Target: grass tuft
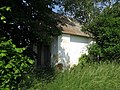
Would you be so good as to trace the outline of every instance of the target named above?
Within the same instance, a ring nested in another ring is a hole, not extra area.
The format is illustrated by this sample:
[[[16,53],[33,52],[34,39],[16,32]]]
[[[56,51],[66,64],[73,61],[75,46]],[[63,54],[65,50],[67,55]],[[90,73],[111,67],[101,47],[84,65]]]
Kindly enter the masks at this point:
[[[70,70],[68,70],[62,73],[59,73],[55,78],[55,79],[50,82],[46,83],[47,82],[42,83],[40,82],[31,87],[29,90],[119,90],[120,88],[120,65],[117,63],[109,63],[102,62],[98,63],[90,63],[86,64],[83,66],[79,65],[75,67]]]

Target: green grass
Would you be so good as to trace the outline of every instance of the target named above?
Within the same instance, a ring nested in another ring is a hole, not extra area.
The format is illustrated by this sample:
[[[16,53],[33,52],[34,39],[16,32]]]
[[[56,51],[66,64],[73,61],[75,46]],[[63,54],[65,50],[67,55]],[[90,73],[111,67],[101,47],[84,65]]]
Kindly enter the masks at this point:
[[[68,71],[66,71],[63,73],[58,74],[55,78],[55,79],[50,82],[41,82],[41,81],[37,83],[34,86],[33,84],[29,90],[120,90],[120,65],[117,63],[89,63],[84,66],[79,65],[75,67]]]

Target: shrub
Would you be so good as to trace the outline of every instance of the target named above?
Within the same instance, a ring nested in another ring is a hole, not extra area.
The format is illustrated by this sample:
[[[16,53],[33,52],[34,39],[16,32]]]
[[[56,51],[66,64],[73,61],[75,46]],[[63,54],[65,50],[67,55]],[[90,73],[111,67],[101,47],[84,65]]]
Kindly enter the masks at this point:
[[[77,64],[82,65],[84,66],[89,60],[89,56],[85,54],[83,54],[79,59],[79,63]]]
[[[98,44],[94,43],[95,44],[91,44],[88,48],[88,54],[89,52],[88,56],[90,61],[100,61],[100,60],[102,57],[102,49]]]
[[[22,52],[26,49],[24,48],[16,48],[16,47],[12,42],[11,40],[6,41],[5,39],[0,39],[0,89],[3,90],[11,90],[16,89],[18,88],[18,84],[20,83],[22,76],[28,72],[29,72],[29,70],[31,66],[34,62],[33,60],[32,60],[28,57],[23,55]]]
[[[109,7],[103,10],[103,12],[97,17],[87,26],[86,30],[90,32],[93,35],[96,42],[97,43],[93,45],[90,49],[90,55],[95,56],[95,58],[102,57],[100,56],[104,57],[104,59],[112,61],[118,61],[119,63],[120,59],[120,39],[119,41],[120,37],[120,10],[119,6],[120,8],[120,3],[117,3],[115,4],[111,7]]]

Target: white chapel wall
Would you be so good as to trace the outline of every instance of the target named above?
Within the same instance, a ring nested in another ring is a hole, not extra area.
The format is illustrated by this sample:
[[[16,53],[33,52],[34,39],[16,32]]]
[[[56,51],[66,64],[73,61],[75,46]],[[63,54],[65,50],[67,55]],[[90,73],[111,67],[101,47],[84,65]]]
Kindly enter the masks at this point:
[[[86,37],[74,36],[71,35],[70,38],[70,55],[69,53],[70,57],[70,66],[73,66],[74,64],[78,64],[79,58],[82,56],[80,55],[87,54],[88,54],[87,46],[91,43],[91,39]]]
[[[58,63],[62,63],[64,68],[68,68],[69,67],[70,59],[70,54],[69,56],[70,48],[70,35],[66,34],[62,34],[62,35],[58,37]]]
[[[77,36],[70,35],[66,34],[62,34],[61,36],[57,36],[59,37],[57,38],[52,42],[51,49],[51,63],[54,65],[60,63],[62,63],[64,68],[65,68],[69,67],[68,68],[78,64],[78,61],[81,55],[86,53],[86,54],[88,53],[87,48],[87,47],[91,42],[92,40],[89,38]]]

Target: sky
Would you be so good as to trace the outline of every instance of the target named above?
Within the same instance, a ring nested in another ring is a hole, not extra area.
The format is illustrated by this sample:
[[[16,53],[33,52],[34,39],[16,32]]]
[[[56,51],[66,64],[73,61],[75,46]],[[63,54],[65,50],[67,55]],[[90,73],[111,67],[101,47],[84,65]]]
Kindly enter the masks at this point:
[[[56,5],[55,4],[55,8],[51,10],[57,13],[59,12],[60,14],[59,10],[60,12],[60,7]],[[100,3],[97,3],[98,8],[99,7],[102,5],[104,9],[106,6]],[[117,0],[111,0],[111,4],[114,4]],[[119,2],[120,0],[118,0]]]
[[[55,6],[55,8],[51,10],[57,13],[58,10],[60,10],[59,6]]]

